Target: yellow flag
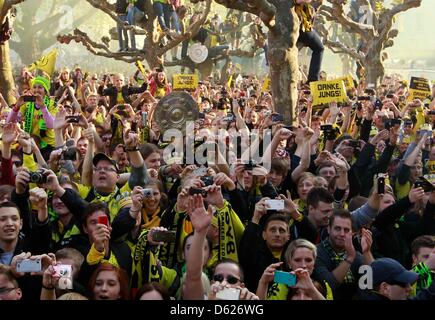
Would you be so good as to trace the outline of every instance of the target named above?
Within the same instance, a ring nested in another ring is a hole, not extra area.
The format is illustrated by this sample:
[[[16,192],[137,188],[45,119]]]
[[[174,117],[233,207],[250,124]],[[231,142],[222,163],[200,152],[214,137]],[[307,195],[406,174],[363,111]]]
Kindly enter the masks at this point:
[[[46,55],[41,57],[40,59],[31,64],[28,68],[29,71],[36,69],[42,70],[51,76],[54,71],[56,62],[57,54],[58,53],[57,49],[54,49]]]
[[[231,87],[232,79],[233,79],[233,75],[230,75],[229,80],[228,78],[227,86],[230,87]]]
[[[268,77],[266,77],[263,83],[261,88],[261,92],[271,91],[270,90],[270,78]]]
[[[145,70],[142,64],[138,59],[135,64],[141,73],[145,76],[146,76]]]

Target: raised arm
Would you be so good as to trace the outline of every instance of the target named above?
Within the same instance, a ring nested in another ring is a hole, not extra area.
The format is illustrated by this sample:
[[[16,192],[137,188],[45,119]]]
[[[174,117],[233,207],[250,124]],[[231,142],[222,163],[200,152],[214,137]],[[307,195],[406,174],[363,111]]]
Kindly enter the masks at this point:
[[[203,200],[201,195],[194,195],[193,197],[189,197],[189,205],[188,214],[192,223],[194,230],[193,238],[189,252],[189,257],[186,262],[186,277],[183,286],[183,298],[187,300],[202,300],[204,297],[204,288],[201,280],[202,276],[203,252],[204,243],[211,221],[213,215],[210,206],[208,212],[204,208]]]

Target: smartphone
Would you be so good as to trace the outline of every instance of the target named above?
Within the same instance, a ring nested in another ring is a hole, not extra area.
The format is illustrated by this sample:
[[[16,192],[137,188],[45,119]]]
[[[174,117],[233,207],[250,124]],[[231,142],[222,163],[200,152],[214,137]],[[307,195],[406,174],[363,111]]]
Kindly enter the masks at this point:
[[[65,120],[69,123],[78,123],[80,119],[80,117],[78,116],[65,116]]]
[[[199,113],[199,119],[205,119],[205,113],[201,113],[203,112]]]
[[[372,99],[368,96],[358,96],[357,99],[359,101],[369,101]]]
[[[39,259],[34,260],[28,259],[27,259],[17,262],[16,271],[19,272],[25,273],[30,272],[40,272],[42,271],[42,267],[41,260]]]
[[[331,124],[327,124],[325,125],[321,125],[321,127],[320,127],[322,131],[330,131],[334,128],[333,127]]]
[[[293,131],[295,130],[295,127],[291,125],[285,125],[282,127],[288,130]]]
[[[108,217],[105,215],[100,215],[102,216],[98,216],[98,221],[97,219],[98,224],[103,224],[107,226],[108,226]]]
[[[26,102],[35,102],[36,100],[36,96],[23,96],[23,101]]]
[[[272,120],[273,122],[277,122],[284,121],[284,118],[282,114],[273,114],[272,116]]]
[[[419,177],[415,183],[414,185],[415,187],[419,187],[423,188],[424,192],[430,192],[434,190],[435,188],[435,187],[433,184],[423,177]]]
[[[176,238],[176,233],[175,231],[171,231],[160,230],[156,231],[153,231],[152,234],[152,240],[156,242],[175,242]]]
[[[284,200],[278,199],[272,199],[270,200],[265,200],[265,205],[266,203],[267,210],[279,211],[284,210]]]
[[[231,288],[225,288],[222,290],[217,292],[216,294],[216,298],[220,300],[239,300],[240,296],[240,291],[239,289]]]
[[[284,284],[288,286],[295,286],[297,282],[297,280],[296,275],[291,273],[277,270],[277,271],[274,272],[274,282]]]
[[[381,176],[377,178],[377,183],[378,189],[377,191],[379,195],[381,194],[385,194],[385,177]]]
[[[202,195],[204,197],[208,196],[207,195],[207,191],[205,190],[191,187],[189,190],[189,195],[193,195],[198,194]]]
[[[118,105],[117,109],[121,111],[125,110],[125,105]]]

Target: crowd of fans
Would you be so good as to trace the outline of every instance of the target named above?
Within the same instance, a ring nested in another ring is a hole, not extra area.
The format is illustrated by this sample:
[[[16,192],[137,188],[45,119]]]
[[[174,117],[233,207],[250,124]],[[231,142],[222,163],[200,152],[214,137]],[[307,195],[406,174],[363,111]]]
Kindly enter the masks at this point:
[[[171,85],[163,70],[149,70],[143,78],[127,79],[121,74],[87,75],[78,68],[72,72],[65,67],[50,79],[24,70],[19,81],[15,104],[9,106],[1,95],[0,262],[0,299],[52,300],[57,299],[127,300],[132,299],[232,299],[248,300],[433,299],[435,295],[433,280],[435,265],[435,148],[432,129],[435,124],[435,85],[426,100],[410,99],[408,84],[397,75],[385,76],[379,86],[369,88],[363,79],[348,91],[348,102],[314,106],[309,86],[300,82],[297,106],[298,125],[285,126],[273,111],[271,93],[262,90],[263,80],[250,75],[235,77],[230,87],[207,77],[191,95],[197,102],[200,114],[193,131],[185,134],[195,138],[194,147],[207,143],[217,147],[204,165],[183,162],[183,155],[164,158],[163,151],[171,143],[162,139],[164,133],[154,115],[158,101],[171,93]],[[261,162],[245,161],[250,139],[230,139],[239,134],[253,136],[261,142],[266,131],[273,132],[270,145],[259,144]],[[225,130],[227,138],[218,141],[217,130]]]

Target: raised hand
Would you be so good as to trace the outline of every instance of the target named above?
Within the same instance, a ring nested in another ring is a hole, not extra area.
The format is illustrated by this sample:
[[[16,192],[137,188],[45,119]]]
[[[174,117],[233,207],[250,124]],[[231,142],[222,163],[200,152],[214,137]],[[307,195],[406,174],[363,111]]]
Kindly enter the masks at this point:
[[[212,185],[207,187],[203,189],[207,191],[207,195],[205,199],[208,203],[217,207],[218,208],[222,208],[224,205],[224,200],[222,195],[221,188],[220,186]]]
[[[16,123],[8,123],[3,127],[2,140],[3,144],[8,145],[12,144],[17,138],[19,134],[18,127]]]
[[[204,205],[203,200],[201,195],[194,195],[189,197],[189,203],[188,214],[192,223],[194,230],[198,232],[206,232],[210,226],[213,215],[210,206],[206,212]]]
[[[282,194],[278,195],[281,200],[284,200],[284,209],[283,211],[287,214],[288,214],[294,219],[298,219],[300,215],[299,211],[298,210],[298,206],[292,201],[291,196],[291,194],[288,190],[287,193],[287,197],[286,197]]]
[[[284,263],[282,262],[277,262],[279,263],[274,263],[270,265],[264,270],[263,274],[260,279],[260,283],[261,282],[264,284],[268,284],[273,281],[275,271]]]
[[[363,228],[362,227],[361,233],[362,231],[361,246],[363,255],[365,253],[369,253],[373,242],[372,235],[371,231],[367,229]]]
[[[60,107],[59,106],[58,111],[55,116],[53,127],[54,130],[63,130],[68,124],[68,123],[65,118],[67,114],[66,110],[62,107]]]
[[[29,200],[34,207],[39,211],[47,208],[47,198],[48,198],[47,194],[43,188],[42,188],[36,187],[38,188],[34,188],[29,191]]]

